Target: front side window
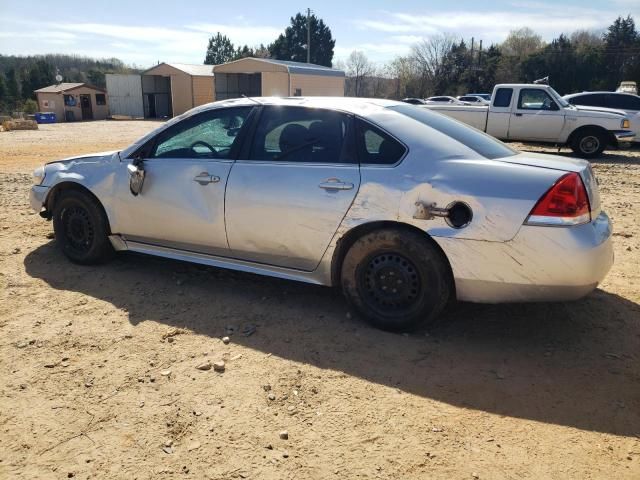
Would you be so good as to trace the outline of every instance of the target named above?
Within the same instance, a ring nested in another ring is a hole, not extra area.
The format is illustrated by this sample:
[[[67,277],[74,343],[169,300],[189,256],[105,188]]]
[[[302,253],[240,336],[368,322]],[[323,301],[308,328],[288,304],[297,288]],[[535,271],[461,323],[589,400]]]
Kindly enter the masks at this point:
[[[509,88],[499,88],[496,93],[493,103],[493,107],[499,107],[503,108],[505,107],[509,107],[511,103],[513,93],[513,89]]]
[[[544,90],[536,89],[521,89],[518,101],[518,109],[529,110],[554,110],[554,105],[557,110],[557,106],[553,101],[549,95]]]
[[[301,107],[265,106],[254,137],[250,158],[254,160],[263,160],[289,162],[314,163],[355,163],[355,158],[351,151],[349,139],[350,117],[345,114],[336,111]]]
[[[604,101],[604,97],[602,95],[594,94],[588,94],[586,95],[582,95],[571,98],[570,101],[573,105],[590,106],[603,106]]]
[[[252,107],[215,109],[186,119],[174,125],[160,134],[149,156],[151,158],[200,158],[223,159],[230,158],[231,151],[235,144],[239,133],[249,115]]]
[[[361,164],[388,165],[392,165],[398,162],[404,155],[406,150],[404,146],[388,134],[373,125],[358,119],[357,126],[357,137],[356,141],[359,160]]]

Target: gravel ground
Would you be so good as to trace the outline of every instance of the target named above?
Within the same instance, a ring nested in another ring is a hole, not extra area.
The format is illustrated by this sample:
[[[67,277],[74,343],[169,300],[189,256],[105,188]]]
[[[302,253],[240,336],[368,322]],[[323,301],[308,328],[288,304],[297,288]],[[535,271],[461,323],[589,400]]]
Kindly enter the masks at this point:
[[[640,471],[640,150],[611,152],[593,164],[600,183],[604,207],[614,220],[616,264],[599,289],[581,301],[570,303],[490,306],[459,304],[448,310],[444,323],[433,331],[399,335],[372,329],[350,314],[339,292],[329,289],[125,253],[100,268],[71,265],[55,248],[51,224],[28,210],[30,171],[45,160],[121,147],[159,125],[153,122],[94,122],[90,123],[43,125],[39,131],[0,132],[0,478],[279,478],[400,478],[532,478],[639,479]],[[224,373],[207,367],[224,360]],[[556,153],[555,149],[520,147]]]

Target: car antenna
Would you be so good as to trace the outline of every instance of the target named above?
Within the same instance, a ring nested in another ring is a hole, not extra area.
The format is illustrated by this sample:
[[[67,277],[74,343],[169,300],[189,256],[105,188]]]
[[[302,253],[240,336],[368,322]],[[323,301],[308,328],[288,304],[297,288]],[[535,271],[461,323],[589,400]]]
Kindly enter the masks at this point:
[[[244,98],[256,103],[256,104],[261,105],[263,105],[260,102],[255,99],[251,97],[249,97],[244,94],[241,94],[242,98]]]

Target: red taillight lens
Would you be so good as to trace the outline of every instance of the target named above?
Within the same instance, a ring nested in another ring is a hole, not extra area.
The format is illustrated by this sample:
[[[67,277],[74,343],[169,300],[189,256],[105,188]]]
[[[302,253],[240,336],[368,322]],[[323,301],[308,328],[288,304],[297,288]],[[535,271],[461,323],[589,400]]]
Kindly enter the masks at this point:
[[[534,207],[529,216],[526,223],[534,225],[575,225],[590,222],[590,205],[585,187],[578,173],[572,172],[561,177],[542,197]]]

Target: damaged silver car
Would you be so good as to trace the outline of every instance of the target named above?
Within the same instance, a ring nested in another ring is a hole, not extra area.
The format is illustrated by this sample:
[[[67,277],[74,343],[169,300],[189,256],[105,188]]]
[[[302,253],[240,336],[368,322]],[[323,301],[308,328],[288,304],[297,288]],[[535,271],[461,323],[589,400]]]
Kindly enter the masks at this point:
[[[341,288],[350,304],[376,327],[402,331],[435,320],[451,298],[476,302],[522,302],[578,299],[592,291],[605,276],[613,262],[610,220],[601,209],[597,183],[587,161],[519,152],[487,135],[440,114],[399,102],[378,99],[319,98],[268,98],[228,100],[199,107],[173,119],[124,150],[52,162],[35,171],[30,205],[44,217],[53,220],[57,244],[71,261],[83,264],[99,263],[124,250]]]

